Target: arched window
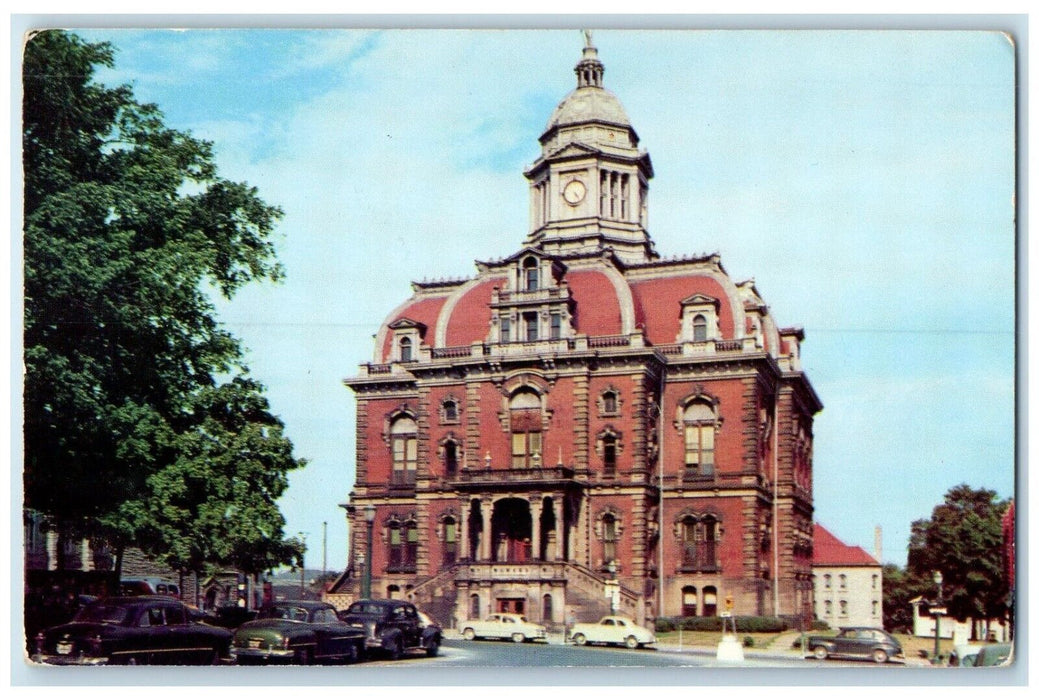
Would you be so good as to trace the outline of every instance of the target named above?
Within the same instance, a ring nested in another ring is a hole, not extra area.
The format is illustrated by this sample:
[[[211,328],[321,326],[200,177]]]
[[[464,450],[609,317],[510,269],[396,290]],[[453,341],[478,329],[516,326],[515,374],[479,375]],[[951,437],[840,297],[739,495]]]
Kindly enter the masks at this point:
[[[703,615],[706,617],[713,617],[717,615],[717,589],[713,586],[705,586],[703,590]]]
[[[552,596],[548,594],[543,595],[542,616],[542,622],[547,623],[553,621],[553,607]]]
[[[454,517],[448,517],[443,520],[443,563],[446,565],[454,564],[457,560],[458,544],[458,525]]]
[[[839,604],[840,606],[840,610],[839,612],[840,616],[845,617],[848,615],[848,605],[847,600],[840,600]]]
[[[698,606],[698,596],[696,587],[692,586],[684,586],[681,591],[682,597],[682,609],[681,613],[683,617],[693,617],[697,616]]]
[[[718,521],[714,515],[699,516],[687,515],[679,523],[679,534],[681,541],[681,569],[685,571],[709,572],[718,571],[717,553]]]
[[[537,290],[539,286],[538,271],[538,260],[533,257],[527,257],[523,263],[523,269],[524,291],[533,291]]]
[[[603,413],[610,414],[616,414],[618,409],[617,396],[616,392],[612,391],[603,392],[602,399]]]
[[[457,476],[458,464],[458,443],[452,440],[448,440],[444,445],[444,463],[445,475],[450,478]]]
[[[452,423],[459,421],[458,406],[457,402],[451,399],[443,401],[442,408],[442,417],[443,421]]]
[[[542,449],[542,434],[541,400],[537,394],[529,390],[520,390],[514,394],[510,402],[510,424],[512,444],[512,468],[521,469],[539,466]]]
[[[392,453],[392,483],[397,485],[414,484],[417,466],[417,424],[414,419],[405,415],[396,419],[392,424],[390,430]]]
[[[839,574],[839,585],[841,589],[847,589],[847,576],[844,574]]]
[[[708,402],[696,400],[689,403],[683,411],[683,421],[685,445],[685,478],[691,480],[714,479],[714,442],[716,423],[714,408]]]
[[[832,585],[832,578],[830,574],[824,574],[824,585],[825,589],[831,589]]]
[[[395,599],[400,599],[400,586],[391,584],[387,588],[387,598],[392,600]]]
[[[705,342],[707,339],[707,320],[705,316],[701,314],[697,314],[693,319],[693,342]]]
[[[404,337],[400,339],[398,344],[399,348],[399,356],[400,362],[413,362],[413,351],[411,338]]]
[[[604,564],[608,564],[616,560],[617,530],[617,524],[615,515],[607,513],[602,517],[603,561]]]
[[[696,561],[696,531],[697,521],[691,516],[687,516],[681,522],[682,569],[694,569]]]
[[[472,620],[476,620],[480,619],[481,611],[480,599],[478,594],[473,594],[470,596],[469,617]]]
[[[603,459],[603,475],[612,476],[616,474],[617,460],[617,448],[616,437],[612,435],[607,435],[602,439]]]
[[[827,618],[832,615],[832,600],[824,600],[824,614]]]

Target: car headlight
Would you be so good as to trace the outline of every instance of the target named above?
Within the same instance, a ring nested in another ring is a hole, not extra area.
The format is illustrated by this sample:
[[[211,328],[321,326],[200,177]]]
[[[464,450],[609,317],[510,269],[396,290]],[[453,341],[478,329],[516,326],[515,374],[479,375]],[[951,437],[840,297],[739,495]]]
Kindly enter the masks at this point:
[[[368,622],[365,624],[366,634],[369,639],[376,639],[376,627],[377,627],[375,622]]]

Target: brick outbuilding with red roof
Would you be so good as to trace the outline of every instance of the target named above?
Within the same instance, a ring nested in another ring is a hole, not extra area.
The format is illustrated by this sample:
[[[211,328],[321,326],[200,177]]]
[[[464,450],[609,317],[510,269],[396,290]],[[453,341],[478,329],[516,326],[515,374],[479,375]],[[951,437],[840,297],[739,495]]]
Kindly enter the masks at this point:
[[[883,580],[881,563],[859,546],[846,545],[820,524],[815,523],[812,565],[816,617],[829,623],[831,627],[856,626],[883,627]]]

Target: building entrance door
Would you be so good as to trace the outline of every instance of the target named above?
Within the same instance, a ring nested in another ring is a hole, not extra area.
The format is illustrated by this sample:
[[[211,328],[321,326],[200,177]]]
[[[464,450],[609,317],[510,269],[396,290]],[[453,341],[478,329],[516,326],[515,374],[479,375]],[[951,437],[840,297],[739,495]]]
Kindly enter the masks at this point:
[[[498,613],[507,613],[524,614],[525,610],[524,607],[525,599],[521,598],[497,598]]]

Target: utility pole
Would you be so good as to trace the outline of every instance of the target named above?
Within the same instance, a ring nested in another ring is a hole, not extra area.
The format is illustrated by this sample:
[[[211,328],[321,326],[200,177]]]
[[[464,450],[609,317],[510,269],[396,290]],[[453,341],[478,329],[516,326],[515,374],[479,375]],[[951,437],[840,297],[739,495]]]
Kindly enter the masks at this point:
[[[322,571],[322,581],[324,584],[324,581],[327,569],[327,521],[323,521],[323,548]]]

